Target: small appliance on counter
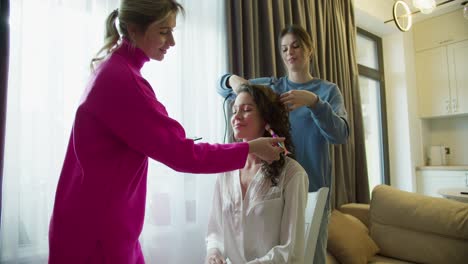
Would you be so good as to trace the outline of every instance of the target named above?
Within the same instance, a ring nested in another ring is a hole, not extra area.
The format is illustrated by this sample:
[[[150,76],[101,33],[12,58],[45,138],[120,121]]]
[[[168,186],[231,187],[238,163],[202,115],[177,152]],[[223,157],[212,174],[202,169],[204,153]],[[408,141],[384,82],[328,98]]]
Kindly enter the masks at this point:
[[[442,145],[439,145],[435,146],[430,146],[428,158],[429,158],[429,165],[434,166],[447,165],[448,163],[448,155],[450,154],[450,150],[451,149],[446,146]]]

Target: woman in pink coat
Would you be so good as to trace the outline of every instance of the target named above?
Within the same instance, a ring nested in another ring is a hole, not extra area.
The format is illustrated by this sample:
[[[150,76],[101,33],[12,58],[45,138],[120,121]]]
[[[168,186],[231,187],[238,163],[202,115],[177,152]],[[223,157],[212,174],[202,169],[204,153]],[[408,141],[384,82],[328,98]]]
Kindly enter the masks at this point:
[[[216,173],[243,168],[248,154],[252,153],[269,162],[279,159],[280,149],[275,144],[285,139],[262,138],[248,142],[232,144],[194,144],[193,140],[187,139],[183,127],[176,121],[169,117],[163,104],[159,102],[151,86],[141,75],[140,71],[145,62],[151,59],[162,61],[169,48],[175,45],[172,31],[176,24],[176,15],[184,8],[174,0],[122,0],[119,9],[112,12],[107,19],[106,44],[102,50],[109,54],[103,58],[92,59],[97,66],[77,111],[56,193],[55,202],[49,230],[49,263],[126,263],[145,263],[138,240],[144,221],[148,157],[158,161],[178,171],[196,173]],[[115,18],[119,19],[120,36],[115,25]]]

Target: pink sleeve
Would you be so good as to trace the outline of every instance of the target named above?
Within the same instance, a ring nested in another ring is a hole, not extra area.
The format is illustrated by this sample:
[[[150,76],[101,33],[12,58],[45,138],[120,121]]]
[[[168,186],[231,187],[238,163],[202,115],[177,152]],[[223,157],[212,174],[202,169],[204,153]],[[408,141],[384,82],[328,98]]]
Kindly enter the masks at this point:
[[[249,148],[247,143],[221,144],[208,144],[204,143],[196,144],[191,139],[187,139],[183,127],[176,121],[168,116],[164,106],[157,100],[152,89],[142,77],[135,74],[128,68],[124,67],[109,66],[103,69],[95,80],[92,88],[82,106],[106,126],[117,137],[131,148],[148,156],[178,171],[196,173],[215,173],[238,169],[244,166]]]

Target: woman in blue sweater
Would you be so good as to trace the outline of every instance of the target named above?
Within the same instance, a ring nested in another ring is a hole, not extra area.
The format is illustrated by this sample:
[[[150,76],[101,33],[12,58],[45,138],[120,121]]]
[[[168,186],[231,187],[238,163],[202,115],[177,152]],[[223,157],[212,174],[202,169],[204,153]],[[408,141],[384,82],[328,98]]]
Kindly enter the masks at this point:
[[[293,142],[295,149],[295,156],[297,160],[305,169],[309,177],[309,192],[313,192],[322,187],[331,187],[331,165],[329,149],[329,144],[345,144],[349,135],[349,127],[347,121],[347,114],[341,92],[336,84],[313,77],[310,71],[310,63],[313,53],[313,47],[310,35],[301,27],[296,25],[292,25],[283,29],[279,36],[279,43],[280,53],[288,74],[280,78],[270,77],[259,78],[248,80],[236,75],[228,74],[222,76],[217,92],[224,97],[233,100],[236,96],[236,91],[242,83],[260,84],[267,85],[281,95],[281,100],[284,104],[291,111],[289,117]],[[326,263],[326,245],[328,234],[327,229],[330,210],[328,202],[320,230],[315,256],[314,263]]]

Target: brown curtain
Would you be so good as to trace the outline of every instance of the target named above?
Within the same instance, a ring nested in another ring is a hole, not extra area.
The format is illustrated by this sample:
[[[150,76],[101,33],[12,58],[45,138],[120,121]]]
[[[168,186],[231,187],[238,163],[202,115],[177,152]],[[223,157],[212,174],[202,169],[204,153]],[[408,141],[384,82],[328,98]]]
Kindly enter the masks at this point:
[[[331,150],[331,157],[333,166],[332,173],[333,178],[332,203],[335,207],[351,202],[369,203],[369,190],[364,141],[363,126],[358,81],[358,75],[355,44],[356,32],[353,4],[350,0],[228,0],[226,6],[227,20],[229,67],[230,72],[247,78],[252,78],[268,76],[284,76],[285,72],[278,49],[277,36],[283,27],[290,24],[297,24],[302,26],[311,34],[315,48],[315,52],[311,70],[313,76],[336,83],[341,88],[348,114],[348,120],[350,128],[350,137],[348,143],[344,145],[332,145]]]
[[[8,78],[9,43],[9,25],[8,21],[9,15],[9,0],[0,0],[0,220],[1,222],[2,202],[2,188],[3,170],[4,152],[5,132],[6,110],[7,84]]]

